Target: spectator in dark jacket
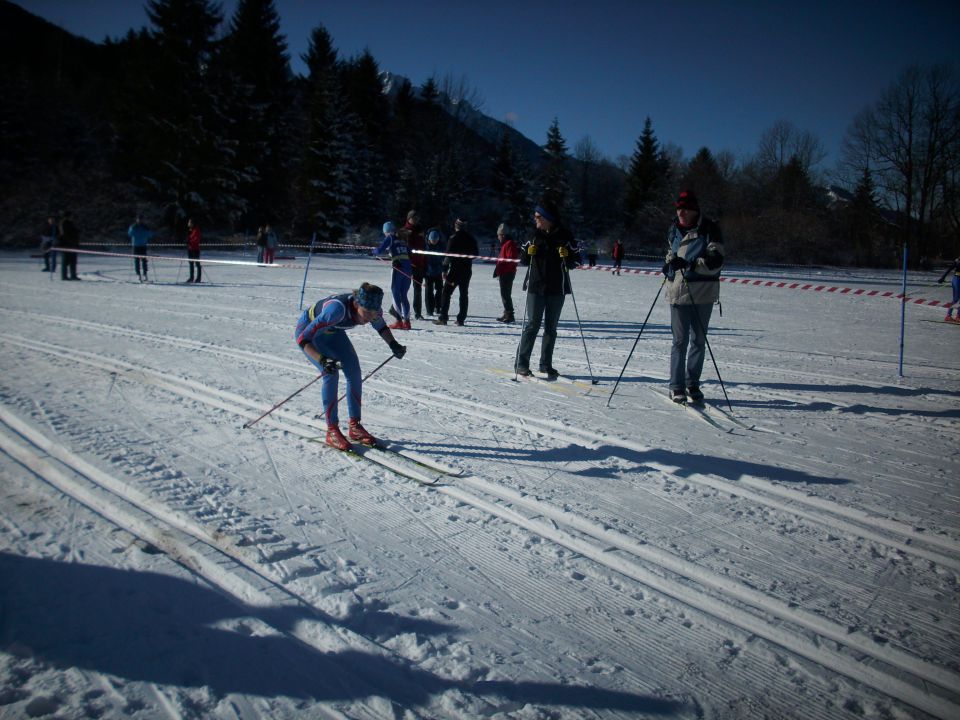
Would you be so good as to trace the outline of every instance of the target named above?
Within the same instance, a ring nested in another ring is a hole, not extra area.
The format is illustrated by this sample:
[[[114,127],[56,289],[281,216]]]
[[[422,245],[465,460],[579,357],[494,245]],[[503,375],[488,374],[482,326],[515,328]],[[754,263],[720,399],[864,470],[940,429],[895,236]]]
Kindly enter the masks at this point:
[[[559,374],[553,367],[552,360],[557,334],[557,327],[565,300],[565,295],[571,292],[568,274],[569,269],[575,266],[575,244],[571,234],[561,223],[558,208],[551,200],[542,199],[535,209],[534,218],[536,229],[533,238],[525,244],[521,251],[521,261],[529,267],[526,304],[526,322],[523,328],[515,365],[516,374],[527,376],[532,375],[529,365],[534,344],[542,323],[544,328],[541,347],[539,369],[551,379],[555,379]]]
[[[71,212],[67,211],[63,215],[59,226],[58,237],[58,245],[62,249],[61,280],[80,280],[77,276],[77,253],[70,250],[79,248],[79,231],[72,219]]]
[[[432,254],[426,255],[425,286],[425,304],[427,314],[432,316],[435,312],[439,312],[441,306],[443,282],[443,263],[444,259],[442,242],[443,234],[436,228],[432,228],[426,233],[427,251]]]
[[[449,316],[449,308],[453,291],[459,287],[459,307],[456,321],[456,325],[464,325],[468,310],[469,292],[469,285],[472,274],[472,260],[479,254],[477,242],[467,229],[466,221],[458,218],[455,223],[455,232],[450,238],[446,251],[448,255],[444,260],[444,282],[440,308],[438,317],[433,323],[446,326]]]
[[[189,278],[187,282],[201,283],[202,270],[199,262],[200,254],[201,231],[193,219],[188,219],[187,252],[189,261]],[[196,276],[194,279],[194,270],[196,270]]]

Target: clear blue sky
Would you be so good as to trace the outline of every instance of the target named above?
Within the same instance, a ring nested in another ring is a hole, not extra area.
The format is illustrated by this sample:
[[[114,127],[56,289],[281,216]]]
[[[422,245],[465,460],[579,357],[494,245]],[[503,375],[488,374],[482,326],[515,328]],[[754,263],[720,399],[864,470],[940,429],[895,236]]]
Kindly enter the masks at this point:
[[[416,87],[432,75],[464,78],[483,100],[482,111],[499,120],[509,119],[518,130],[541,145],[555,116],[570,149],[586,135],[610,159],[631,154],[648,115],[659,139],[680,146],[688,158],[704,145],[713,151],[730,150],[740,157],[754,153],[761,134],[781,118],[819,137],[829,155],[821,169],[832,169],[845,131],[858,111],[872,102],[911,63],[955,62],[960,70],[960,3],[935,0],[811,0],[787,3],[770,0],[655,2],[643,0],[490,0],[475,2],[440,0],[275,0],[295,72],[303,72],[302,55],[311,30],[319,24],[326,26],[342,58],[353,56],[368,48],[384,70],[408,77]],[[74,33],[99,41],[148,24],[141,0],[13,0],[20,6]],[[224,14],[228,21],[237,2],[223,1]]]

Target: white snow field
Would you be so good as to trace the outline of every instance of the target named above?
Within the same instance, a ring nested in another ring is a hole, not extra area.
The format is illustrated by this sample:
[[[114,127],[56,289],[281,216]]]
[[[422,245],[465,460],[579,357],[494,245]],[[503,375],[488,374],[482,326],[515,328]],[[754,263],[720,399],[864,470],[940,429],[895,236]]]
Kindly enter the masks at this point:
[[[314,441],[323,433],[318,382],[248,430],[243,426],[317,376],[294,343],[305,257],[256,268],[239,255],[206,253],[205,282],[189,286],[181,260],[151,262],[152,283],[139,284],[128,258],[80,255],[80,283],[50,278],[26,252],[0,255],[0,718],[271,718],[960,718],[959,650],[960,326],[941,323],[943,307],[908,303],[902,378],[898,372],[900,301],[855,290],[900,292],[898,272],[727,267],[726,276],[844,288],[834,291],[724,282],[722,317],[715,309],[709,340],[733,410],[728,409],[710,357],[704,366],[705,417],[665,398],[670,338],[668,309],[661,296],[640,339],[637,334],[661,283],[657,275],[573,271],[575,298],[565,304],[554,365],[566,376],[554,383],[512,379],[519,324],[505,326],[491,264],[476,263],[466,326],[419,321],[398,336],[408,356],[389,362],[364,384],[364,425],[401,453],[342,454]],[[303,303],[371,281],[388,288],[390,267],[366,256],[314,255]],[[363,326],[350,332],[366,374],[391,355],[375,331]],[[949,288],[932,284],[939,272],[910,276],[911,296],[948,301]],[[612,401],[609,394],[635,342],[635,350]],[[514,293],[519,319],[523,305],[519,278]]]

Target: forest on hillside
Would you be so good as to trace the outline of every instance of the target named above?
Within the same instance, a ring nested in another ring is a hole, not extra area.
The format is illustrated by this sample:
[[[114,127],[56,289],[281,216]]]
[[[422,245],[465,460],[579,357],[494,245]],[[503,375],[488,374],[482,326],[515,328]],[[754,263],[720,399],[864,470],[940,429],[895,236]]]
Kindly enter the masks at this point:
[[[745,159],[703,147],[687,159],[680,149],[659,141],[653,118],[647,117],[630,158],[603,158],[588,136],[570,145],[556,119],[538,143],[479,113],[479,92],[466,80],[437,75],[418,85],[391,75],[369,52],[344,59],[321,22],[311,31],[305,75],[294,75],[274,0],[240,0],[228,19],[212,0],[146,0],[149,26],[97,44],[78,38],[6,1],[0,0],[0,91],[5,99],[0,110],[0,241],[5,247],[32,245],[46,216],[70,208],[88,239],[121,233],[138,211],[179,241],[191,216],[214,234],[249,234],[268,221],[291,240],[336,243],[372,235],[385,219],[401,220],[415,207],[425,224],[449,229],[456,217],[468,217],[478,236],[489,237],[500,222],[526,229],[534,200],[551,195],[579,239],[607,247],[620,236],[631,253],[659,253],[678,190],[691,187],[701,198],[705,213],[721,220],[730,255],[743,261],[898,266],[906,242],[913,266],[960,252],[960,79],[954,66],[907,67],[872,105],[852,119],[840,161],[828,174],[821,167],[825,154],[818,138],[783,119],[758,138],[756,154]]]

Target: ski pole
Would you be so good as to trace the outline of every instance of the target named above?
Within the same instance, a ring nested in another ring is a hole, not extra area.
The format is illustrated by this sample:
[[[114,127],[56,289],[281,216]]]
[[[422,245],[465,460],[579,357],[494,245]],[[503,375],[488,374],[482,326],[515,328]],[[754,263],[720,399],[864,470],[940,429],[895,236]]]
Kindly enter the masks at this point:
[[[287,397],[282,401],[278,403],[253,421],[248,422],[243,425],[243,429],[248,429],[265,417],[270,414],[317,381],[321,379],[326,373],[322,371],[322,373]]]
[[[642,334],[665,284],[666,280],[665,277],[660,286],[652,303],[631,350],[614,386],[607,401],[607,407],[609,407],[612,398],[620,382],[629,362]]]
[[[382,368],[396,356],[391,354],[379,365],[373,370],[369,373],[361,380],[361,384],[367,380]],[[338,398],[338,403],[343,400],[346,396],[346,392]]]
[[[580,332],[592,385],[597,385],[599,381],[594,378],[584,335],[571,280],[569,270],[566,265],[566,258],[562,257],[561,262],[563,270],[566,276],[567,284],[570,289]]]
[[[693,313],[699,328],[702,333],[720,384],[722,390],[729,409],[733,413],[733,409],[728,396],[718,367],[707,336],[707,332],[699,313],[697,306],[693,301],[694,300],[692,291],[687,281],[685,272],[682,268],[680,271],[681,277],[687,292],[690,296],[693,309]]]
[[[305,288],[310,265],[313,253],[313,249],[316,238],[316,232],[313,232],[308,250],[308,254],[301,291],[300,302],[300,310],[303,310],[303,300],[305,292]]]
[[[423,287],[423,283],[415,279],[412,275],[405,272],[399,268],[393,265],[392,269],[408,278],[413,282]],[[384,262],[389,262],[392,264],[392,260],[378,256],[373,256],[378,260]]]

